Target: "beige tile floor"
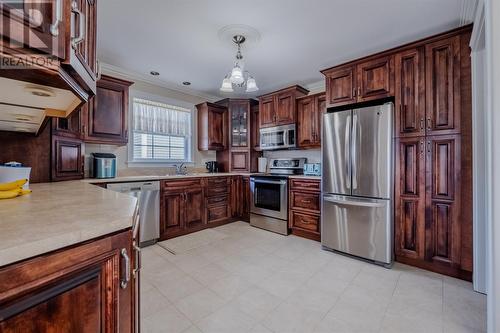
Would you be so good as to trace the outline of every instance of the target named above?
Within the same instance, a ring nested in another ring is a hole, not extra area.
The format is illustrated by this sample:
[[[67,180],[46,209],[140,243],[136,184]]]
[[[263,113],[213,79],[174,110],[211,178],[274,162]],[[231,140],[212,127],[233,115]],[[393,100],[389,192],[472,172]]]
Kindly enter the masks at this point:
[[[286,237],[254,228],[243,222],[237,222],[215,229],[229,236],[223,239],[174,256],[157,245],[143,249],[143,267],[141,279],[141,324],[143,332],[228,333],[251,332],[257,333],[304,332],[485,332],[486,318],[486,297],[473,291],[470,283],[398,264],[390,270],[322,250],[319,243],[293,236]]]

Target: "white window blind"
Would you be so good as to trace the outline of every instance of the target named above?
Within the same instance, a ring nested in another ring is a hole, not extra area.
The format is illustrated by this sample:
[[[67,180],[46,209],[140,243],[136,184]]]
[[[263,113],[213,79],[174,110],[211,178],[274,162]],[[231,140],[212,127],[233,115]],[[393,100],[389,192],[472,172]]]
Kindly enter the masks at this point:
[[[138,98],[133,98],[133,146],[132,151],[133,157],[133,161],[138,161],[145,162],[150,161],[154,162],[161,161],[168,162],[181,161],[186,162],[190,161],[191,123],[191,110],[176,106],[147,100]]]

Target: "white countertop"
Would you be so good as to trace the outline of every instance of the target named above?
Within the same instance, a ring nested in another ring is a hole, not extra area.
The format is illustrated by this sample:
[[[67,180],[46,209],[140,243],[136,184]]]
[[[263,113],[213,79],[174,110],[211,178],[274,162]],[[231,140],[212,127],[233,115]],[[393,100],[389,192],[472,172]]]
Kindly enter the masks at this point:
[[[81,181],[66,181],[62,182],[35,184],[29,185],[33,192],[30,194],[11,199],[0,200],[0,267],[12,263],[95,238],[131,227],[133,214],[137,199],[127,195],[110,191]]]

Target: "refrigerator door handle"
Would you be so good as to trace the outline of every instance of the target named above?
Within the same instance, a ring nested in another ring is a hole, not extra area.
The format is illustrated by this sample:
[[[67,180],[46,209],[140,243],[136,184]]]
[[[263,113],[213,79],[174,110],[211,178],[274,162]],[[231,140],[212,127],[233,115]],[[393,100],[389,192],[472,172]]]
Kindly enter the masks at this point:
[[[349,157],[350,151],[350,142],[351,134],[350,136],[351,126],[351,117],[350,115],[347,117],[345,133],[344,152],[344,157],[346,165],[346,185],[347,189],[351,189],[351,166],[352,168],[351,162]]]
[[[352,187],[353,189],[357,189],[357,181],[358,175],[357,168],[358,170],[357,159],[357,153],[358,147],[357,149],[358,143],[357,137],[358,129],[358,117],[356,113],[355,112],[353,116],[352,137],[352,167],[351,165],[352,171]]]
[[[324,200],[328,202],[343,205],[354,206],[363,207],[380,208],[385,207],[386,203],[384,202],[377,202],[361,201],[353,200],[337,199],[333,197],[324,196]]]

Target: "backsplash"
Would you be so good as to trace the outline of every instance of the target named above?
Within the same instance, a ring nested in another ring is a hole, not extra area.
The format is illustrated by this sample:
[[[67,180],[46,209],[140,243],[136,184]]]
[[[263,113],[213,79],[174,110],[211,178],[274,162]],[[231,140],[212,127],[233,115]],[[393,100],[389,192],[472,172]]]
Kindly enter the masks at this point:
[[[269,159],[276,158],[299,158],[306,157],[308,163],[321,163],[321,149],[311,149],[309,150],[284,150],[268,151],[264,151],[264,157]]]

